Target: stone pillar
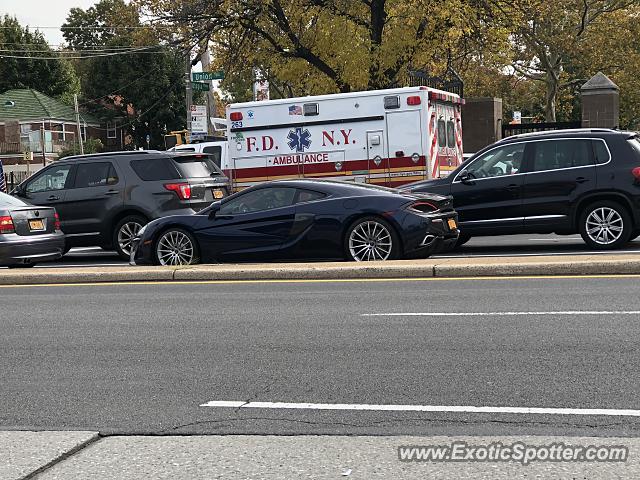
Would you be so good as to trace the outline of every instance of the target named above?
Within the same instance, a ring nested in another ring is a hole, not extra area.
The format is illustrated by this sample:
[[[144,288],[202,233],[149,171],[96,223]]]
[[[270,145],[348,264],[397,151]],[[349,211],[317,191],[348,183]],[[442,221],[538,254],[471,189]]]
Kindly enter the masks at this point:
[[[619,128],[619,87],[601,72],[599,72],[581,87],[582,111],[582,127],[587,128]]]
[[[463,147],[465,153],[474,153],[502,138],[502,124],[503,120],[502,111],[502,99],[491,97],[481,97],[477,98],[466,98],[462,110]]]

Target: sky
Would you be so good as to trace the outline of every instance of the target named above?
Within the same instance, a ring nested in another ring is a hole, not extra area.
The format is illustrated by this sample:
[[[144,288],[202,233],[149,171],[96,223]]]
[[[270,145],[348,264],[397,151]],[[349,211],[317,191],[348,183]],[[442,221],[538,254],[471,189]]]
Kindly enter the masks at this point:
[[[96,0],[0,0],[0,15],[4,16],[6,14],[17,17],[18,21],[24,26],[28,25],[32,27],[57,27],[55,28],[46,28],[40,29],[50,44],[60,44],[64,42],[61,31],[58,29],[65,21],[69,10],[74,7],[79,7],[85,9],[90,7],[96,3]]]

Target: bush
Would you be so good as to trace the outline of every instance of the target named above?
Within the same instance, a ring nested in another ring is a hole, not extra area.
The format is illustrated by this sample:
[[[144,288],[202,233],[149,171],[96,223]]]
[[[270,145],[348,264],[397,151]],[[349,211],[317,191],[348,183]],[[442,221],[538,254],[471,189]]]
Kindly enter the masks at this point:
[[[100,139],[91,138],[87,140],[84,144],[84,153],[87,154],[99,153],[103,151],[104,147]],[[66,157],[80,154],[80,149],[78,144],[74,143],[71,147],[63,149],[59,154],[58,159]]]

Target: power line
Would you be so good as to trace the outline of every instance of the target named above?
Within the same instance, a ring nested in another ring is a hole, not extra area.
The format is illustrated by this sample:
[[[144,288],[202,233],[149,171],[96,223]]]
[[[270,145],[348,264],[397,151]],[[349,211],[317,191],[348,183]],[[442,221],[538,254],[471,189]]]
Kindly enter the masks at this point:
[[[98,100],[108,97],[117,93],[121,90],[147,77],[153,73],[155,73],[160,69],[158,68],[149,71],[143,75],[136,78],[132,81],[120,87],[114,91],[102,96],[94,98],[95,99],[88,100],[78,105],[83,106],[90,103],[94,103]]]
[[[73,59],[84,59],[106,57],[143,53],[158,54],[163,54],[163,51],[149,52],[149,48],[158,48],[156,47],[145,47],[133,50],[96,54],[76,56],[65,55],[49,57],[39,56],[15,55],[8,55],[4,54],[0,55],[0,58],[24,59],[41,60],[50,60]]]

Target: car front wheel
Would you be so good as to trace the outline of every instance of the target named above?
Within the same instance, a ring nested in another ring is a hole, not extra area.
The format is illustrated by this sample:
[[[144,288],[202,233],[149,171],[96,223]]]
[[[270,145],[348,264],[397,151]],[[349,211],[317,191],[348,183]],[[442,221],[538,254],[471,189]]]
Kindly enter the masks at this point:
[[[390,260],[398,258],[400,249],[399,241],[393,227],[384,220],[374,217],[366,217],[355,222],[347,232],[345,250],[348,259],[356,261],[379,261]]]
[[[161,234],[156,243],[155,252],[155,259],[157,264],[165,266],[178,266],[195,264],[199,262],[198,253],[198,249],[196,241],[192,234],[180,228],[172,228]]]
[[[601,250],[609,250],[619,248],[623,246],[630,240],[633,230],[632,220],[626,209],[616,202],[610,201],[600,201],[591,204],[583,210],[579,222],[580,234],[587,245],[591,248]]]

